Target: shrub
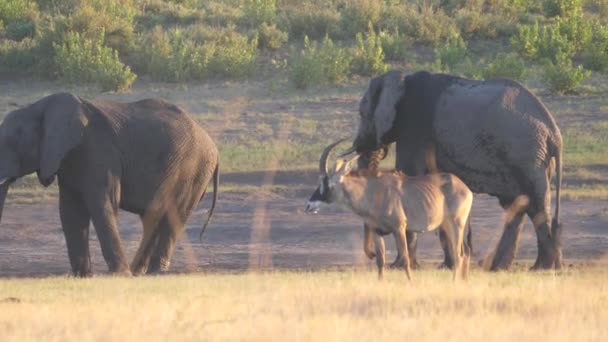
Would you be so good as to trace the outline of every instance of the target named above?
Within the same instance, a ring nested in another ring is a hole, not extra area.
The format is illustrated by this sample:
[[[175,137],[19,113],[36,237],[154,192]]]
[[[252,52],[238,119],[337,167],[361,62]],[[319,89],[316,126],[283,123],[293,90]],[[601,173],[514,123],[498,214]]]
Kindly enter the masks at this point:
[[[299,40],[306,36],[314,40],[321,40],[327,33],[330,37],[337,38],[340,34],[340,14],[334,7],[327,7],[325,3],[317,5],[310,3],[304,3],[297,6],[288,6],[284,7],[278,16],[277,22],[278,26],[281,30],[289,32],[289,38]]]
[[[562,55],[566,58],[571,58],[577,51],[578,45],[585,41],[588,41],[587,35],[589,34],[586,30],[578,31],[582,33],[575,38],[571,33],[575,31],[570,31],[558,22],[558,24],[550,26],[545,26],[540,30],[537,22],[532,26],[519,26],[519,36],[513,38],[511,42],[514,48],[526,57],[534,60],[549,59],[555,64]]]
[[[466,56],[467,48],[466,44],[462,38],[459,34],[453,34],[447,41],[445,45],[439,48],[435,49],[436,62],[448,71],[452,69],[456,65],[464,60]]]
[[[482,75],[484,79],[490,79],[500,77],[504,77],[520,81],[524,81],[526,77],[526,71],[525,64],[517,54],[511,53],[500,53],[495,58],[487,67],[483,69]]]
[[[244,14],[242,18],[244,24],[253,27],[257,27],[263,23],[274,23],[276,16],[277,5],[276,7],[277,0],[246,0],[244,6]]]
[[[334,84],[346,78],[350,68],[351,58],[348,54],[346,49],[335,46],[330,37],[326,35],[321,44],[320,48],[317,48],[316,42],[312,42],[305,36],[303,49],[292,59],[290,63],[292,67],[292,80],[297,88],[306,88],[314,85],[327,83]]]
[[[539,26],[538,22],[535,22],[534,25],[518,25],[518,35],[511,38],[510,42],[514,49],[520,53],[523,56],[530,59],[535,59],[538,54]]]
[[[121,52],[127,52],[130,48],[134,38],[134,30],[133,23],[137,10],[134,0],[94,0],[90,1],[78,0],[79,4],[73,7],[68,14],[66,22],[69,31],[79,32],[85,38],[93,40],[97,39],[99,32],[105,31],[104,44]]]
[[[380,39],[382,48],[383,51],[387,60],[402,60],[406,58],[407,53],[407,49],[410,44],[408,38],[402,35],[397,28],[396,32],[390,33],[386,31],[381,31],[378,35]]]
[[[382,0],[351,0],[346,3],[341,13],[341,26],[345,37],[354,37],[357,33],[365,31],[370,22],[375,27],[379,20],[382,13],[384,1]]]
[[[291,62],[292,67],[291,74],[291,78],[297,88],[304,89],[317,84],[323,83],[324,79],[324,73],[323,66],[317,55],[317,48],[315,42],[311,43],[308,37],[304,36],[304,46],[300,53],[296,55]]]
[[[209,63],[209,70],[213,75],[221,77],[238,78],[243,78],[252,74],[254,69],[257,56],[258,36],[250,39],[243,35],[236,32],[230,32],[217,40],[217,47],[214,54]]]
[[[263,49],[275,50],[279,49],[282,45],[288,41],[288,33],[284,32],[277,28],[275,24],[270,24],[264,23],[259,26],[258,31],[258,46]]]
[[[384,61],[384,54],[380,37],[375,32],[370,22],[365,39],[363,38],[363,34],[357,32],[356,39],[356,46],[353,53],[352,71],[357,74],[366,76],[373,75],[385,72],[388,68],[388,66]]]
[[[608,67],[608,27],[601,25],[597,25],[594,34],[592,41],[586,46],[583,58],[585,68],[597,71],[605,71]]]
[[[140,47],[137,52],[138,56],[138,63],[144,71],[155,79],[165,81],[174,82],[178,82],[190,80],[201,80],[208,77],[208,66],[215,50],[215,45],[211,43],[197,45],[194,41],[190,39],[178,28],[166,32],[158,25],[148,34],[140,38]]]
[[[422,7],[420,11],[409,7],[405,14],[402,32],[407,36],[413,38],[415,42],[430,44],[436,46],[443,42],[456,32],[459,32],[454,19],[446,15],[444,11],[440,8],[437,9],[428,6]]]
[[[0,31],[3,27],[5,29],[6,37],[13,40],[21,40],[27,37],[34,37],[37,27],[37,23],[39,15],[37,3],[30,0],[13,0],[11,1],[4,1],[0,2]]]
[[[585,19],[582,14],[577,15],[573,15],[566,18],[556,18],[555,29],[566,38],[569,43],[573,45],[575,52],[579,52],[590,42],[593,35],[593,28],[587,17]]]
[[[581,0],[543,0],[543,10],[544,14],[548,17],[552,17],[559,16],[563,17],[582,12],[582,4]]]
[[[135,74],[131,72],[130,68],[122,63],[118,57],[117,51],[105,46],[104,45],[104,33],[103,29],[97,39],[89,39],[82,36],[78,33],[71,32],[66,37],[65,41],[60,45],[54,43],[55,55],[54,62],[60,75],[67,81],[71,83],[88,82],[93,82],[99,84],[103,91],[113,90],[120,91],[128,89],[136,78]]]
[[[351,58],[345,49],[336,47],[330,37],[326,35],[321,44],[319,51],[319,57],[322,67],[324,76],[328,82],[332,84],[343,80],[348,74],[351,62]]]
[[[7,73],[26,72],[32,70],[34,66],[38,63],[38,56],[36,53],[36,44],[31,38],[27,38],[20,41],[6,40],[0,40],[0,72]]]
[[[206,13],[204,10],[188,7],[178,3],[167,2],[162,0],[148,0],[142,8],[142,12],[136,19],[137,25],[147,29],[151,29],[158,25],[165,27],[178,26],[187,26],[202,22],[205,20],[211,21],[221,15],[210,10]],[[239,18],[241,11],[237,8],[231,10],[239,12]]]
[[[555,63],[547,61],[543,69],[543,73],[542,77],[543,81],[551,92],[559,94],[573,93],[576,87],[578,87],[580,83],[590,76],[591,72],[586,70],[580,65],[576,67],[573,67],[571,59],[562,57]]]

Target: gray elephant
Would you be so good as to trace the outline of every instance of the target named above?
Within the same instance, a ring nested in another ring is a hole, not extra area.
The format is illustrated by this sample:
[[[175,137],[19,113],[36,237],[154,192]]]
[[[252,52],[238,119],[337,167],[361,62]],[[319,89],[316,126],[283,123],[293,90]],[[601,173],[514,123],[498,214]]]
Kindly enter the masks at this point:
[[[110,273],[128,275],[167,270],[176,240],[183,231],[188,216],[203,197],[212,178],[214,190],[213,202],[203,232],[209,222],[216,204],[219,171],[217,147],[203,128],[178,107],[162,100],[148,99],[130,103],[88,100],[68,93],[56,93],[8,114],[0,126],[0,216],[9,185],[18,178],[36,171],[41,185],[49,186],[57,175],[59,188],[59,212],[73,274],[77,276],[92,275],[89,250],[89,221],[93,222]],[[117,212],[119,208],[140,215],[144,231],[142,240],[130,268],[126,260],[118,233]]]
[[[490,194],[498,198],[500,205],[510,212],[490,267],[491,270],[508,269],[517,251],[517,243],[523,224],[524,215],[530,217],[537,232],[538,253],[533,269],[560,268],[562,263],[561,238],[561,227],[558,222],[562,171],[562,138],[555,120],[540,100],[521,84],[507,79],[477,81],[444,74],[434,74],[423,71],[404,76],[401,72],[393,70],[371,80],[368,88],[360,103],[360,125],[351,150],[364,155],[396,141],[396,168],[411,176],[438,170],[455,174],[474,192]],[[551,204],[550,181],[554,167],[556,171],[556,204],[555,215],[551,221],[550,208]],[[415,251],[415,235],[408,235],[410,250]],[[528,199],[524,205],[515,205],[520,197]],[[446,252],[446,263],[450,262]]]

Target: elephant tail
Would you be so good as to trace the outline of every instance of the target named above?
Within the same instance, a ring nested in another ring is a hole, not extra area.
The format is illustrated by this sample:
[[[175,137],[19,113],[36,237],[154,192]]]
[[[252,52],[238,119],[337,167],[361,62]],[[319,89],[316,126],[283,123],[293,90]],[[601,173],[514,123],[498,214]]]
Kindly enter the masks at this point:
[[[215,168],[213,176],[213,198],[212,203],[207,219],[202,228],[198,239],[202,241],[202,237],[209,223],[216,205],[218,195],[219,177],[219,161],[218,161]],[[201,198],[204,197],[204,192]]]
[[[561,226],[559,223],[560,199],[561,197],[562,173],[562,153],[560,148],[555,155],[556,184],[556,204],[555,213],[552,222],[552,232],[557,236],[558,240],[561,233]]]

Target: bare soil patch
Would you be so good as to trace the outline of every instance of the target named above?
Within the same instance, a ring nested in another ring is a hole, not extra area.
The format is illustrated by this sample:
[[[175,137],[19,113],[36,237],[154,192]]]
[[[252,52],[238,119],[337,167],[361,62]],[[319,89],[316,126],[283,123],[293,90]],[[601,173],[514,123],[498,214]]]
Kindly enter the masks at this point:
[[[304,213],[305,202],[316,185],[316,172],[279,172],[275,178],[277,182],[301,189],[293,192],[274,192],[222,193],[212,222],[201,243],[198,238],[200,228],[210,204],[208,198],[202,203],[188,222],[186,233],[179,242],[171,267],[171,272],[214,271],[241,271],[251,269],[316,269],[350,267],[372,267],[372,263],[365,258],[362,248],[362,223],[356,216],[342,209],[330,207],[316,215]],[[37,276],[69,273],[69,265],[63,234],[60,226],[57,202],[33,204],[10,204],[6,206],[0,233],[0,276]],[[567,263],[587,263],[608,262],[608,203],[591,200],[563,201],[561,218],[564,226],[564,255]],[[475,260],[479,260],[493,249],[502,230],[502,212],[496,200],[489,196],[477,195],[474,202],[472,222],[474,231]],[[123,245],[128,255],[133,256],[139,243],[141,228],[138,217],[122,211],[119,220]],[[437,235],[432,233],[420,236],[418,254],[424,267],[434,267],[442,257]],[[528,221],[521,236],[518,261],[528,265],[536,255],[536,239],[532,226]],[[95,273],[104,273],[107,269],[92,228],[91,255]],[[261,184],[265,174],[232,174],[223,177],[233,183]],[[396,256],[392,240],[389,239],[389,259]]]
[[[345,267],[372,267],[372,262],[365,258],[362,248],[362,223],[356,216],[339,208],[328,208],[317,216],[304,213],[305,202],[317,185],[317,171],[287,171],[297,161],[296,170],[303,165],[316,165],[318,155],[315,150],[304,160],[298,155],[288,160],[271,160],[266,170],[222,173],[221,182],[230,185],[230,191],[221,192],[215,216],[202,241],[198,240],[199,230],[209,207],[209,198],[205,199],[188,222],[186,234],[181,238],[173,258],[171,272],[212,271],[237,271],[249,269],[311,269]],[[87,89],[66,89],[55,84],[27,83],[0,83],[0,114],[49,94],[63,90],[73,91],[85,96],[123,101],[130,101],[147,97],[161,97],[179,104],[198,117],[218,144],[255,144],[269,139],[292,146],[321,143],[351,134],[356,130],[358,101],[367,83],[352,84],[336,89],[323,88],[314,92],[297,92],[287,89],[272,90],[257,82],[235,84],[225,83],[171,86],[138,82],[130,94],[87,94]],[[6,205],[0,231],[0,276],[40,276],[48,274],[67,274],[70,270],[56,199],[48,199],[29,204],[10,203]],[[604,199],[562,200],[561,220],[564,226],[564,254],[566,262],[608,262],[608,201]],[[588,125],[608,119],[608,102],[602,97],[593,98],[545,96],[544,100],[562,128],[582,122]],[[475,261],[491,252],[502,232],[502,212],[496,200],[489,196],[476,195],[472,217]],[[141,225],[138,217],[121,211],[119,222],[123,246],[130,257],[134,254],[141,236]],[[585,179],[569,176],[569,163],[565,159],[565,184],[608,184],[608,166],[603,162],[586,166],[588,175]],[[418,258],[425,267],[434,267],[442,257],[437,236],[433,234],[419,236]],[[528,265],[536,255],[536,239],[531,224],[527,222],[522,234],[517,261]],[[107,271],[94,230],[91,226],[91,249],[94,272],[101,273]],[[389,239],[389,260],[395,256],[393,241]],[[238,162],[233,168],[240,169]]]

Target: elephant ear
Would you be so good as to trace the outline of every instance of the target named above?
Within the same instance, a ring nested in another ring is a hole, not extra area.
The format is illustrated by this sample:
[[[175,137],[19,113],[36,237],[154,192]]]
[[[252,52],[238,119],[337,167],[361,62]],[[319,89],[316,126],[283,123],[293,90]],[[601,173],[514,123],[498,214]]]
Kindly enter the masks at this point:
[[[60,166],[61,162],[69,152],[81,143],[84,129],[88,122],[83,104],[80,99],[73,95],[69,94],[57,94],[52,97],[48,103],[42,114],[42,127],[41,132],[42,136],[40,150],[40,164],[39,177],[40,181],[43,185],[47,185],[51,183]]]
[[[381,92],[376,105],[374,113],[374,123],[376,130],[377,143],[382,146],[383,142],[382,139],[393,127],[396,116],[396,107],[404,92],[402,72],[393,70],[386,73],[382,76],[382,82],[374,86],[381,87]],[[371,88],[374,84],[370,85],[370,91],[371,93]]]

